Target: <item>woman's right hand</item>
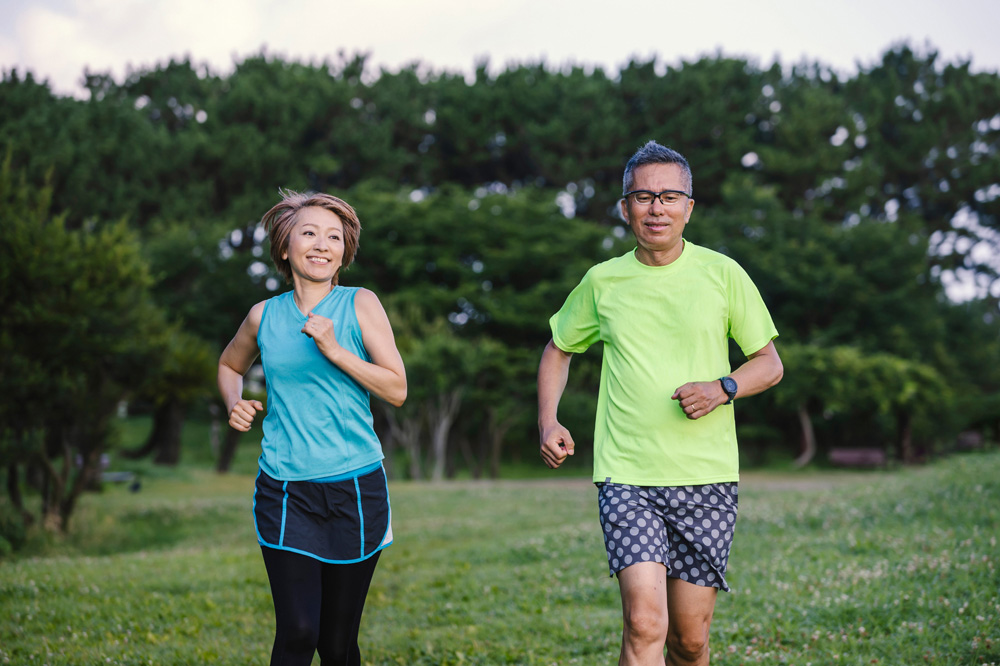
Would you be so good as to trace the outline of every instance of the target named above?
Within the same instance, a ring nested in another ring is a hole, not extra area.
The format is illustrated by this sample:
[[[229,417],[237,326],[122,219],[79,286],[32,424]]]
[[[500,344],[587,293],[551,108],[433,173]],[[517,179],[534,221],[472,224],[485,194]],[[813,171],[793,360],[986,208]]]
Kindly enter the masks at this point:
[[[230,412],[229,417],[229,425],[235,429],[242,432],[250,431],[256,412],[263,411],[263,406],[261,402],[256,400],[250,400],[240,399],[234,406]]]

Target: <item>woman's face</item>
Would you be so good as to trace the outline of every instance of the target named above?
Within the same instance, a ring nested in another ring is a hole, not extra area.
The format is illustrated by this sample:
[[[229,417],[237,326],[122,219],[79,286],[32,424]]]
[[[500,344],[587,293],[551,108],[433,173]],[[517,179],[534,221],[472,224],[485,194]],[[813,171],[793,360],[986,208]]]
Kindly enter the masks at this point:
[[[301,209],[297,216],[296,222],[290,233],[287,247],[282,256],[290,265],[293,277],[315,282],[327,282],[332,280],[342,264],[345,247],[343,222],[336,214],[326,209],[314,206]]]

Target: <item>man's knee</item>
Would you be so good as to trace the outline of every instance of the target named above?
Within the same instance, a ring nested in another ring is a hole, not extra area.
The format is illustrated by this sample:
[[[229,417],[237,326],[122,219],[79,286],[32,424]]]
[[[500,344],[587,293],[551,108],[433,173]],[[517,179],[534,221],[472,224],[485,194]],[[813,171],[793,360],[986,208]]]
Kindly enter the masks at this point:
[[[668,654],[674,655],[685,661],[696,661],[708,652],[709,646],[709,635],[707,631],[690,631],[686,632],[676,631],[671,628],[667,636]]]
[[[630,639],[648,642],[657,642],[662,645],[666,639],[668,628],[668,616],[653,607],[637,605],[629,608],[624,617],[625,630]]]

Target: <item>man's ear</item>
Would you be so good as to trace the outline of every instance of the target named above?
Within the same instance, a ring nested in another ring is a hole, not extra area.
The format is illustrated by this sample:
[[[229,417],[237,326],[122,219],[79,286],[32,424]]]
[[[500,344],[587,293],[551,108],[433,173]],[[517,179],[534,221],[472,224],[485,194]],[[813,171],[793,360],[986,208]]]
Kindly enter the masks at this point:
[[[685,223],[689,222],[695,203],[695,200],[689,198],[685,218]]]

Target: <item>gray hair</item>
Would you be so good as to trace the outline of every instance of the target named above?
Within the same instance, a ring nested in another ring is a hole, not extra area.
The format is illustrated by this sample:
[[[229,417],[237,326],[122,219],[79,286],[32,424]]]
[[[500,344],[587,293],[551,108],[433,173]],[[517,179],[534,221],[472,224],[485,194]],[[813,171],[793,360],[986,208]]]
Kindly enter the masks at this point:
[[[639,167],[652,164],[676,164],[681,167],[684,177],[688,194],[693,196],[693,176],[687,160],[677,151],[650,140],[636,151],[626,164],[623,179],[623,195],[632,189],[634,182],[634,171]]]

